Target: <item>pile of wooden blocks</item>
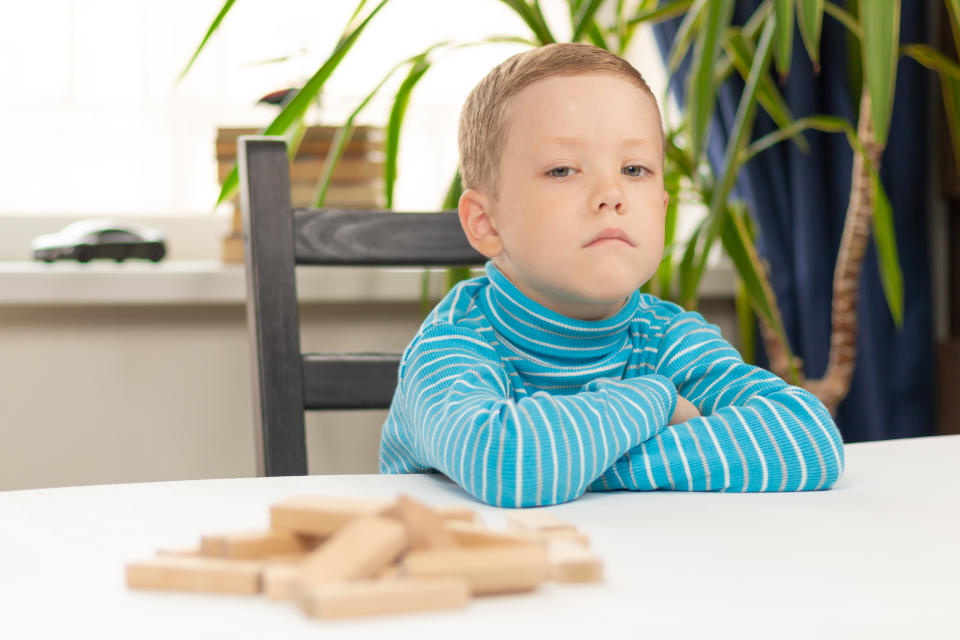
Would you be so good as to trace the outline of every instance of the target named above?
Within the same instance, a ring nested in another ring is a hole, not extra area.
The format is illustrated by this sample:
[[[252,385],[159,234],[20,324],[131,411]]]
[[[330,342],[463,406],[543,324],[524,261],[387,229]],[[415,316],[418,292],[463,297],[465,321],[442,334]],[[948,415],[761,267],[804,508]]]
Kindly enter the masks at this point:
[[[602,562],[589,548],[589,539],[572,525],[542,510],[515,510],[506,515],[508,530],[498,531],[485,527],[473,510],[461,507],[433,508],[404,495],[393,501],[308,496],[292,498],[271,506],[269,531],[203,536],[198,549],[159,552],[156,558],[128,564],[126,574],[128,587],[254,594],[264,592],[269,598],[295,600],[308,615],[325,618],[461,607],[474,595],[503,594],[536,590],[546,580],[561,582],[601,582]]]

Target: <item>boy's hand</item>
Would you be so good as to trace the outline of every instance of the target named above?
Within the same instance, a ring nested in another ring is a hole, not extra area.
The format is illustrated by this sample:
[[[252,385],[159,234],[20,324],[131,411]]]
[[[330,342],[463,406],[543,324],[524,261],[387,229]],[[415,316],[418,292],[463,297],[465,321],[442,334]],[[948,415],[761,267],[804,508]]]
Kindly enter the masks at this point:
[[[690,402],[686,399],[678,395],[675,411],[668,424],[669,425],[679,424],[693,418],[701,417],[699,410]]]

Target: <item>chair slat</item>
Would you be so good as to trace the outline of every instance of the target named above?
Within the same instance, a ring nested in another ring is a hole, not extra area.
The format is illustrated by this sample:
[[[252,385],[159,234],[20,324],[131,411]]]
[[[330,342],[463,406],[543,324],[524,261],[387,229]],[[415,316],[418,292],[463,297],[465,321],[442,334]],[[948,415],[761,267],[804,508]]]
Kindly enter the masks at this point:
[[[396,354],[304,354],[302,357],[305,409],[370,409],[385,408],[390,405],[396,385],[400,356]]]
[[[455,211],[427,213],[324,209],[296,209],[294,215],[295,261],[303,265],[429,266],[482,265],[486,259],[468,244]]]
[[[247,314],[253,367],[258,379],[253,398],[254,404],[258,473],[270,476],[307,474],[307,466],[301,373],[298,311],[295,285],[290,192],[286,149],[283,140],[265,138],[242,139],[238,151],[242,214],[245,233],[245,256],[247,291]]]

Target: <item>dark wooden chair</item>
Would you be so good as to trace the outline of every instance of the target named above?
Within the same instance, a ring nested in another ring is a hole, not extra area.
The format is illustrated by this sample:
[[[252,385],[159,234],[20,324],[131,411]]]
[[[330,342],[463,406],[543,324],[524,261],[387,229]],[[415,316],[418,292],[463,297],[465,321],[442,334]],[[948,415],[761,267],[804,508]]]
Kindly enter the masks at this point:
[[[291,207],[289,165],[284,141],[280,138],[249,136],[240,138],[238,152],[247,290],[247,318],[256,382],[254,394],[258,474],[270,476],[307,474],[307,463],[304,410],[388,408],[396,384],[399,354],[301,354],[295,265],[408,266],[480,265],[486,260],[467,243],[455,212],[411,213],[324,209],[295,209]]]

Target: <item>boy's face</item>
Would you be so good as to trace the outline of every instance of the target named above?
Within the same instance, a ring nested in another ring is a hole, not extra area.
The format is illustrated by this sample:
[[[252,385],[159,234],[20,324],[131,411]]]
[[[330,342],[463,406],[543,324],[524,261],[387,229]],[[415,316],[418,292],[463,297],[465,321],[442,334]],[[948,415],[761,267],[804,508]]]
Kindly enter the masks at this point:
[[[657,109],[647,94],[625,80],[607,73],[540,79],[513,97],[505,146],[500,165],[500,186],[497,199],[470,189],[460,198],[460,219],[473,246],[490,258],[520,290],[536,301],[566,316],[590,320],[612,317],[632,293],[655,273],[662,256],[667,195],[663,187],[663,150]],[[605,234],[621,234],[623,239],[596,239]]]

